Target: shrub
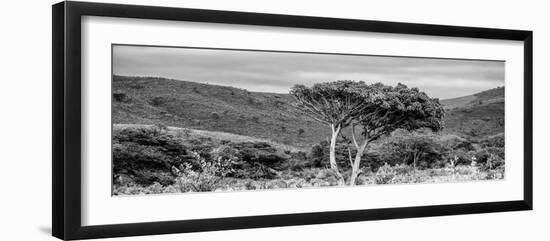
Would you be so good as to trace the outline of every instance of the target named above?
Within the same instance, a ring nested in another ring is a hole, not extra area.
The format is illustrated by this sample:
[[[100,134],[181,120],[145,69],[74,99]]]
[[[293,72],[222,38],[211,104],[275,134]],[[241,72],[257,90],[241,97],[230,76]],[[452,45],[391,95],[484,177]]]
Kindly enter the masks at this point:
[[[195,158],[198,160],[199,167],[198,169],[187,163],[183,164],[178,168],[172,166],[172,172],[177,175],[176,181],[176,185],[181,192],[195,192],[212,191],[218,188],[218,184],[225,176],[234,171],[231,166],[231,163],[224,162],[221,158],[215,160],[209,161],[201,157],[198,153],[194,153]]]
[[[300,178],[291,178],[293,179],[285,180],[286,184],[287,182],[287,187],[290,188],[300,188],[311,187],[312,185],[305,180]]]
[[[328,152],[328,148],[326,148],[327,144],[322,142],[323,143],[313,145],[309,152],[307,156],[308,162],[308,166],[311,167],[322,167],[328,158],[329,153]]]
[[[380,167],[375,174],[375,183],[378,184],[386,184],[391,183],[392,179],[396,176],[396,172],[395,171],[392,167],[387,164],[384,164],[386,165]]]
[[[404,164],[399,164],[401,165],[396,165],[392,167],[391,167],[395,173],[395,175],[405,175],[416,172],[415,171],[415,170],[412,166]],[[385,168],[387,168],[386,166]]]
[[[248,96],[247,101],[249,104],[254,105],[256,104],[255,99],[253,97],[249,97]]]
[[[316,179],[320,179],[331,182],[335,182],[336,184],[338,178],[337,174],[331,169],[321,169],[317,174],[315,177]]]
[[[174,183],[174,177],[171,172],[156,170],[139,169],[134,171],[135,182],[139,184],[145,185],[149,185],[154,183],[158,183],[164,186],[170,185]]]
[[[113,93],[113,99],[117,102],[124,102],[129,100],[129,99],[125,93]]]
[[[446,154],[447,149],[438,142],[437,137],[431,134],[417,133],[408,133],[396,134],[389,138],[387,143],[384,147],[387,151],[390,158],[394,160],[392,164],[402,164],[411,165],[422,169],[435,166],[439,160],[443,159]]]
[[[211,116],[211,118],[215,120],[219,120],[220,119],[220,115],[216,112],[212,112],[210,116]]]
[[[485,138],[481,140],[481,143],[483,147],[495,147],[504,148],[505,146],[505,140],[504,133],[500,133],[502,134],[499,134]]]
[[[283,164],[287,163],[284,165],[284,169],[288,169],[292,171],[300,171],[304,169],[307,165],[307,154],[304,152],[298,151],[300,152],[292,152],[286,153],[291,157]]]
[[[168,129],[169,128],[165,125],[161,123],[157,124],[155,124],[154,127],[158,129],[156,130],[160,133],[164,132],[162,131],[167,131]]]
[[[476,152],[474,151],[468,151],[461,149],[457,149],[455,150],[450,150],[444,158],[449,161],[449,162],[452,166],[463,165],[469,165],[476,159]]]
[[[149,100],[149,104],[153,105],[154,106],[162,106],[166,101],[164,97],[155,97]]]
[[[241,142],[239,143],[231,143],[229,146],[239,151],[240,157],[244,162],[249,163],[258,163],[266,166],[270,168],[278,169],[282,169],[283,165],[290,157],[282,151],[272,146],[266,142]]]
[[[242,170],[244,163],[241,158],[239,151],[226,145],[222,145],[218,147],[213,149],[211,153],[212,158],[218,163],[220,163],[219,166],[225,169],[225,176],[232,176],[241,177],[245,175],[245,173],[242,173]]]
[[[211,159],[211,153],[215,145],[215,143],[213,143],[212,139],[208,137],[198,137],[191,139],[187,140],[186,144],[188,145],[190,150],[196,152],[202,157],[206,158],[207,159]]]
[[[495,169],[500,167],[504,167],[505,161],[505,155],[504,148],[498,147],[487,147],[482,149],[475,154],[476,158],[476,161],[482,165],[482,168],[487,169]]]
[[[308,167],[329,167],[329,141],[321,141],[320,143],[313,145],[309,152],[307,156]],[[356,156],[355,155],[355,150],[348,149],[350,145],[349,140],[344,139],[337,141],[335,150],[336,160],[341,170],[345,170],[350,169],[349,158],[349,150],[351,150],[352,157]],[[362,159],[368,159],[369,154],[367,153]],[[362,162],[364,166],[368,162]]]
[[[309,182],[311,180],[317,177],[317,176],[321,169],[317,168],[306,168],[302,170],[301,171],[292,173],[292,176],[298,177],[303,179]]]
[[[163,133],[156,128],[127,128],[114,131],[113,138],[113,174],[115,178],[120,174],[124,174],[130,177],[137,183],[144,185],[152,185],[155,181],[165,185],[173,183],[173,176],[170,178],[172,166],[178,166],[185,163],[193,163],[196,161],[189,151],[188,147],[178,139],[171,135]]]
[[[209,157],[215,161],[221,162],[227,165],[232,171],[228,172],[227,175],[232,177],[257,179],[262,178],[273,178],[279,175],[279,171],[288,169],[292,167],[292,165],[298,165],[299,163],[290,162],[291,156],[265,142],[243,142],[237,143],[229,142],[225,142],[220,146],[215,148],[209,153]],[[301,155],[296,153],[292,155],[300,156]]]
[[[461,149],[466,151],[470,151],[474,150],[474,147],[472,143],[468,140],[459,136],[450,134],[446,134],[446,135],[441,136],[438,141],[442,145],[450,149],[456,150],[457,149]]]

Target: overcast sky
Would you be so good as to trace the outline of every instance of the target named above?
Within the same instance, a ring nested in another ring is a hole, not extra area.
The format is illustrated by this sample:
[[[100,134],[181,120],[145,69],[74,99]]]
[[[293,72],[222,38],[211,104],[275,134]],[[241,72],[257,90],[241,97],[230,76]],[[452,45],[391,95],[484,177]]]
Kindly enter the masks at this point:
[[[400,82],[410,87],[417,87],[431,96],[443,99],[467,95],[504,85],[504,61],[486,61],[393,57],[367,56],[357,56],[325,54],[284,53],[252,51],[218,50],[160,47],[126,46],[117,45],[113,47],[113,73],[117,75],[140,76],[151,76],[236,87],[259,92],[287,93],[294,84],[303,84],[309,86],[315,83],[338,80],[360,80],[370,83],[381,82],[387,85],[395,85]]]

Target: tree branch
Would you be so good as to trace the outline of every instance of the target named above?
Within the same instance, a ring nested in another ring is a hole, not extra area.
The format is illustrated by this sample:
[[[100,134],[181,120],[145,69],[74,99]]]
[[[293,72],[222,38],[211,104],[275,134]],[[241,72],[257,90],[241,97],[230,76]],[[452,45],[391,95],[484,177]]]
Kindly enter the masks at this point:
[[[351,133],[352,139],[354,144],[357,149],[359,148],[359,146],[356,140],[355,133],[355,126],[352,122],[351,125]]]
[[[351,166],[353,167],[354,164],[352,160],[352,156],[351,151],[348,145],[348,156],[350,163]]]

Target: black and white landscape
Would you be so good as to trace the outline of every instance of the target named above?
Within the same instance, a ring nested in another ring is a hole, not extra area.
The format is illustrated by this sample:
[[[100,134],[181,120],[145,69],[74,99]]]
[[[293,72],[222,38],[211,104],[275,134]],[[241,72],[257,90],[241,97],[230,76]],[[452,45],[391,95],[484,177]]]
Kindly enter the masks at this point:
[[[187,48],[114,45],[113,49],[112,104],[113,195],[257,190],[266,189],[392,184],[434,183],[504,179],[504,62],[500,61],[373,56]]]

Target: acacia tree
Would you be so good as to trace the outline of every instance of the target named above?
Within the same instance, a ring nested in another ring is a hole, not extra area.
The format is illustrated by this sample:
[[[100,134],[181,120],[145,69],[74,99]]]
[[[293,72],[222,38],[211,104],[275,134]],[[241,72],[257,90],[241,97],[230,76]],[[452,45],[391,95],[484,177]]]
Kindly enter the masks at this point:
[[[373,142],[381,137],[389,134],[397,129],[414,130],[422,128],[428,128],[438,132],[444,126],[442,121],[444,110],[438,99],[432,98],[415,88],[409,88],[402,84],[392,87],[378,83],[361,87],[363,100],[361,112],[353,117],[353,121],[350,123],[352,140],[356,150],[356,155],[353,161],[350,160],[352,167],[352,173],[350,179],[350,185],[355,185],[359,170],[361,159],[369,143]],[[356,127],[360,129],[360,136],[362,140],[356,137]]]
[[[332,133],[330,141],[329,158],[331,168],[339,178],[340,185],[344,185],[344,180],[338,169],[335,152],[336,142],[338,136],[343,128],[347,127],[356,116],[363,112],[366,107],[364,99],[364,93],[363,89],[365,82],[343,81],[336,81],[334,82],[321,83],[315,84],[309,88],[303,85],[296,85],[290,90],[290,94],[294,96],[298,103],[297,107],[303,110],[312,118],[320,122],[328,125],[331,129]]]

